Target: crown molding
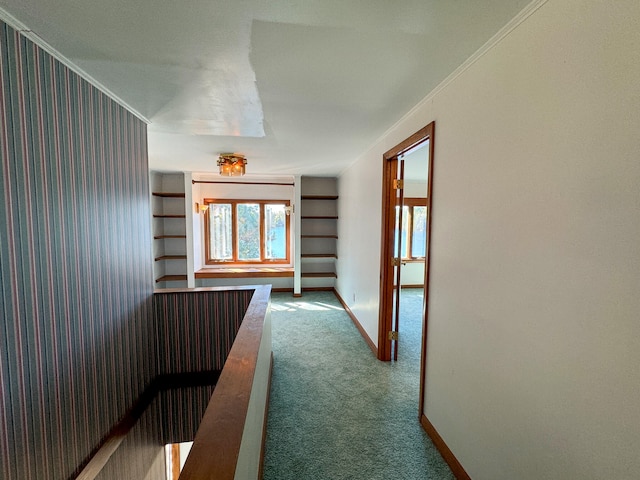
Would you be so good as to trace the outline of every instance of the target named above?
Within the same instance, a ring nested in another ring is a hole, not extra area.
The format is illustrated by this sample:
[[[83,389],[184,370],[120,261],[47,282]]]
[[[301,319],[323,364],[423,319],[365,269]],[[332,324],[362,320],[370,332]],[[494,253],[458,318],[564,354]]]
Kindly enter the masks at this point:
[[[549,0],[534,0],[521,11],[496,33],[461,65],[448,76],[414,107],[398,122],[392,126],[389,130],[393,130],[400,122],[427,103],[428,103],[459,76],[497,45],[530,16]]]
[[[465,61],[404,115],[381,135],[375,143],[357,158],[361,158],[377,148],[381,140],[388,136],[417,111],[421,109],[430,102],[444,89],[488,52],[498,44],[523,22],[545,4],[549,0],[533,0]],[[339,173],[340,176],[344,173],[352,166],[350,165]]]
[[[129,104],[69,59],[53,47],[21,21],[5,10],[0,6],[0,19],[23,36],[38,46],[72,71],[88,82],[121,106],[147,124],[153,123]]]

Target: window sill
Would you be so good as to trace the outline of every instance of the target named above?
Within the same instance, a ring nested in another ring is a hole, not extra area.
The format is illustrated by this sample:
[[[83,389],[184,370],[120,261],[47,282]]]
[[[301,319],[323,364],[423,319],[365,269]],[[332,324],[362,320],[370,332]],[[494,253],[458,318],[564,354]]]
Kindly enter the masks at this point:
[[[294,277],[294,269],[291,267],[227,267],[223,268],[204,268],[195,272],[195,279],[208,278],[244,278],[251,277],[255,278],[262,277]]]

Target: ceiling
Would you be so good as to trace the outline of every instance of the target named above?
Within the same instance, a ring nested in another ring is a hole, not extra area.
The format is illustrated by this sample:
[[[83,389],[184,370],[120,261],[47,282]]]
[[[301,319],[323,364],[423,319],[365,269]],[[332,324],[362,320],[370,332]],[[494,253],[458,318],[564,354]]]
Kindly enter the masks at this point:
[[[214,172],[217,153],[238,152],[247,155],[249,173],[267,174],[337,175],[362,154],[386,131],[530,2],[523,0],[191,0],[183,2],[148,0],[0,0],[0,7],[42,39],[149,121],[149,168],[164,171]]]

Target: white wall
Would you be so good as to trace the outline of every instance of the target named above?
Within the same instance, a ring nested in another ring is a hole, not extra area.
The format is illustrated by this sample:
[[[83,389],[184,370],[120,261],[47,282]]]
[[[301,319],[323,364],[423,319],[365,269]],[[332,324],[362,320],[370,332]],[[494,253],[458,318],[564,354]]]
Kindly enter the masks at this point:
[[[381,218],[382,160],[375,155],[370,161],[372,165],[367,165],[367,160],[361,160],[342,174],[338,179],[338,233],[339,231],[336,289],[352,311],[375,345],[378,341],[379,271],[381,231]]]
[[[425,262],[409,262],[401,267],[401,286],[407,286],[424,285],[424,272]]]
[[[427,369],[427,416],[473,479],[640,479],[640,148],[640,1],[550,0],[441,90],[417,107],[340,178],[341,212],[341,244],[338,289],[345,300],[356,289],[365,302],[354,311],[374,340],[377,336],[380,217],[380,192],[374,188],[381,175],[382,153],[430,122],[436,120],[433,198],[431,301]],[[363,217],[353,229],[343,223]]]

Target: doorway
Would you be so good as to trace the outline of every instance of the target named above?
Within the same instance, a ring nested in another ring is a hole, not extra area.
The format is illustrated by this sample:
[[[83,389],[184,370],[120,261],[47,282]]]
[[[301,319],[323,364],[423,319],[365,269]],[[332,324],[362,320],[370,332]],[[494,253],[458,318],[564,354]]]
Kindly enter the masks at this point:
[[[383,361],[397,360],[402,351],[402,328],[400,315],[403,279],[403,270],[410,264],[423,264],[421,286],[423,290],[422,319],[420,399],[422,405],[424,374],[426,358],[427,312],[429,268],[429,242],[430,238],[434,140],[435,121],[434,121],[385,153],[383,157],[383,187],[380,304],[378,347],[378,358]],[[424,214],[424,228],[414,233],[414,223]],[[419,183],[422,190],[412,190]]]

